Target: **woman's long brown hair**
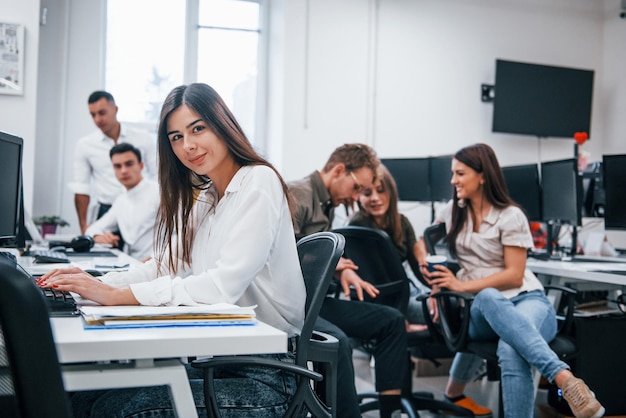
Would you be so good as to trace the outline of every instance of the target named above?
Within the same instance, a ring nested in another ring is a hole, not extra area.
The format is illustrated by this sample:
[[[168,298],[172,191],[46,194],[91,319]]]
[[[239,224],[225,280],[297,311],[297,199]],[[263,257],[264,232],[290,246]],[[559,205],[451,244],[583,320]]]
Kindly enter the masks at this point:
[[[376,180],[373,187],[376,187],[377,180],[381,182],[384,192],[389,193],[389,207],[383,217],[383,225],[378,226],[385,231],[397,246],[402,246],[404,237],[401,225],[401,220],[400,213],[398,209],[398,190],[394,178],[384,165],[380,163],[376,175]],[[369,219],[372,223],[377,224],[372,215],[363,208],[359,202],[359,208],[364,217]]]
[[[482,143],[478,143],[463,148],[456,153],[453,158],[458,161],[466,165],[478,173],[483,175],[483,197],[494,207],[500,209],[513,205],[518,206],[510,199],[502,171],[494,151],[489,145]],[[465,226],[467,222],[468,213],[471,208],[471,202],[467,201],[465,207],[460,208],[458,204],[459,200],[455,192],[453,194],[452,219],[450,231],[445,239],[453,256],[457,256],[456,247],[456,240],[460,232]]]
[[[193,229],[191,212],[198,192],[210,186],[211,179],[197,174],[185,167],[173,152],[167,133],[167,125],[170,114],[181,106],[186,106],[196,112],[214,134],[225,144],[236,163],[241,166],[252,165],[264,165],[273,169],[280,180],[290,208],[292,208],[292,198],[284,181],[276,169],[255,151],[234,116],[216,91],[207,85],[199,82],[174,88],[166,98],[162,107],[158,132],[159,179],[161,198],[156,220],[155,241],[155,256],[160,262],[167,254],[169,261],[167,268],[176,273],[178,258],[187,266],[191,264],[191,252],[195,234]],[[173,243],[178,239],[182,246],[180,250]],[[163,266],[159,265],[159,273]]]

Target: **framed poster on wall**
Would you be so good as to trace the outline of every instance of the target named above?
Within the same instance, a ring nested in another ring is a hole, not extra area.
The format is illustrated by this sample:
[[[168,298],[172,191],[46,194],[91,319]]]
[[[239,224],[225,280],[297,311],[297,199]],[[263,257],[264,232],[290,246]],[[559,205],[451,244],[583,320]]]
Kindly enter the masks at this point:
[[[23,95],[24,63],[24,25],[0,22],[0,94]]]

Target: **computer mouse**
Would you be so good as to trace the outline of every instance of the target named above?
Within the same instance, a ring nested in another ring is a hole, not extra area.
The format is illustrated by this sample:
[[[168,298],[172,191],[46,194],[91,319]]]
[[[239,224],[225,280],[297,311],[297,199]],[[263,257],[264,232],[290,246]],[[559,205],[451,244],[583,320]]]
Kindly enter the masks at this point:
[[[55,246],[50,248],[49,247],[49,251],[56,252],[66,252],[66,247],[62,246]]]
[[[88,269],[84,271],[94,277],[98,277],[103,275],[103,273],[101,271],[93,269]]]

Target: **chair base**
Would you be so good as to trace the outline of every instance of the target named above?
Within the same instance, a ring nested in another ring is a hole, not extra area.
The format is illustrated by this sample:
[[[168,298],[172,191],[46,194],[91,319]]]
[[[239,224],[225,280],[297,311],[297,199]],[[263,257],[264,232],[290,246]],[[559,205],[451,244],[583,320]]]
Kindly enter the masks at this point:
[[[418,410],[427,410],[433,413],[441,413],[444,411],[455,416],[461,416],[474,417],[473,413],[466,409],[445,401],[435,399],[433,394],[428,392],[414,392],[409,396],[402,396],[401,401],[402,412],[409,418],[419,418]],[[360,405],[360,410],[362,413],[379,409],[378,392],[367,392],[357,394]]]

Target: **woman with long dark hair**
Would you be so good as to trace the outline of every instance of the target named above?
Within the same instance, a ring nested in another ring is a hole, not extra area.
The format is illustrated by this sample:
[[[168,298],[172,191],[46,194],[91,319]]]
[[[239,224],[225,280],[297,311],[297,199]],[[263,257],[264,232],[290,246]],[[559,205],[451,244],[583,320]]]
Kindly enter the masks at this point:
[[[292,336],[299,334],[304,319],[305,289],[297,253],[287,187],[278,172],[255,152],[235,118],[216,91],[207,85],[198,83],[175,88],[166,98],[162,108],[158,134],[160,201],[156,229],[154,259],[123,273],[109,273],[96,280],[78,268],[53,271],[40,279],[39,285],[73,292],[104,305],[192,305],[224,302],[246,306],[257,305],[256,317]],[[240,416],[280,416],[295,388],[295,377],[290,374],[243,367],[217,382],[218,396],[233,413],[240,411]],[[135,416],[130,412],[150,410],[153,416],[171,416],[168,392],[162,388],[139,388],[110,391],[99,396],[75,394],[73,400],[76,415],[80,416],[83,410],[89,416]],[[192,391],[202,393],[200,382],[192,382]],[[289,362],[293,353],[273,356]]]
[[[431,273],[422,267],[422,272],[434,287],[476,294],[470,310],[469,338],[475,340],[499,340],[497,352],[501,369],[503,405],[506,417],[533,417],[534,389],[531,367],[535,367],[544,376],[559,387],[576,417],[601,417],[605,410],[583,381],[572,374],[568,365],[560,360],[547,343],[556,336],[557,326],[555,311],[545,295],[542,285],[532,272],[526,268],[526,252],[533,244],[528,221],[523,212],[509,197],[501,169],[493,149],[485,144],[475,144],[459,150],[454,156],[452,163],[452,184],[456,190],[451,200],[437,220],[446,223],[447,235],[446,239],[451,253],[458,261],[461,268],[456,275],[444,266],[436,266],[437,270]],[[462,372],[472,369],[459,363],[455,357],[445,395],[452,398],[462,397],[467,377]],[[418,260],[424,266],[427,253],[422,240]]]
[[[417,240],[414,229],[407,217],[400,213],[398,206],[398,192],[394,178],[385,166],[381,164],[378,169],[375,182],[371,187],[364,188],[358,200],[359,211],[355,213],[349,221],[349,225],[361,226],[384,230],[390,238],[397,250],[401,260],[408,263],[410,269],[416,276],[421,274],[416,256]],[[415,299],[420,293],[429,291],[423,284],[419,283],[417,277],[412,277],[410,285],[410,299],[406,314],[408,322],[407,331],[421,331],[427,329],[420,302]]]
[[[418,281],[418,275],[422,275],[417,258],[421,250],[414,230],[408,218],[399,212],[397,187],[393,177],[387,168],[381,163],[378,170],[375,182],[371,188],[365,188],[362,192],[358,202],[359,210],[350,220],[350,225],[362,226],[384,230],[392,240],[402,261],[406,261],[415,277],[408,276],[411,280],[409,301],[406,314],[407,322],[406,327],[408,332],[422,331],[428,328],[424,317],[422,303],[416,299],[420,293],[431,291]],[[470,410],[477,417],[488,417],[492,415],[492,411],[488,408],[477,404],[471,397],[464,397],[459,405]],[[482,359],[476,359],[472,356],[470,362],[465,362],[467,369],[464,373],[473,377],[475,371],[482,363]],[[466,356],[460,353],[456,356]]]

